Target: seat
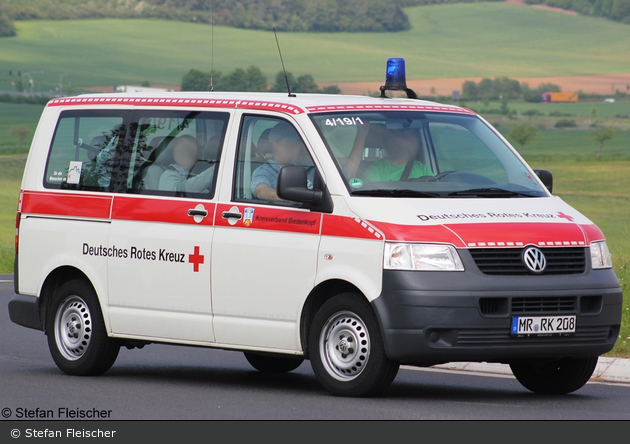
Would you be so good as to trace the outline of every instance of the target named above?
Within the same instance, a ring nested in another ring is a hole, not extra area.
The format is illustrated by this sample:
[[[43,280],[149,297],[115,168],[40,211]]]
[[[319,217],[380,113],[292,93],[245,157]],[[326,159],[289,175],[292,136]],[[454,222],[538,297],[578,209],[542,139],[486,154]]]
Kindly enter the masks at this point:
[[[105,136],[101,135],[102,136],[97,136],[92,138],[89,145],[85,144],[79,145],[86,150],[88,159],[94,161],[99,153],[107,144],[107,140]]]
[[[221,136],[214,136],[209,138],[204,148],[203,148],[200,156],[200,160],[205,160],[210,162],[214,162],[218,161],[218,159],[220,148]]]
[[[356,177],[363,177],[363,174],[368,167],[374,162],[386,156],[385,147],[385,133],[386,129],[384,124],[371,123],[366,139],[364,150],[362,154],[362,160],[356,173]]]
[[[220,136],[214,136],[207,140],[207,144],[203,148],[200,153],[199,160],[195,166],[192,169],[190,173],[193,176],[199,174],[209,168],[214,164],[218,162],[221,138]]]
[[[256,144],[255,150],[254,150],[256,154],[260,157],[265,158],[272,154],[272,146],[268,138],[272,128],[266,128],[261,134]]]
[[[272,147],[271,143],[268,139],[269,134],[272,128],[267,128],[260,135],[256,144],[252,144],[252,155],[250,163],[251,173],[252,173],[258,168],[267,163],[267,160],[273,158],[272,151]],[[247,197],[251,198],[254,196],[249,196]],[[249,187],[248,189],[248,195],[249,193]]]
[[[158,136],[152,139],[149,146],[154,148],[145,164],[140,169],[138,173],[139,183],[136,187],[137,189],[158,190],[160,177],[169,166],[174,163],[173,150],[171,143],[173,137]]]

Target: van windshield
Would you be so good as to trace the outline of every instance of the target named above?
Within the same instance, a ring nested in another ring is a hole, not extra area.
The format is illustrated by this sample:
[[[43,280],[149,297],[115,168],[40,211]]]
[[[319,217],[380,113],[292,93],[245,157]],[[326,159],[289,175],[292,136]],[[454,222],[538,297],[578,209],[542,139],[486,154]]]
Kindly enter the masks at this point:
[[[548,192],[541,187],[531,171],[490,127],[476,116],[442,112],[398,111],[361,111],[318,114],[310,115],[334,158],[350,192],[355,195],[398,197],[537,197],[548,196]]]

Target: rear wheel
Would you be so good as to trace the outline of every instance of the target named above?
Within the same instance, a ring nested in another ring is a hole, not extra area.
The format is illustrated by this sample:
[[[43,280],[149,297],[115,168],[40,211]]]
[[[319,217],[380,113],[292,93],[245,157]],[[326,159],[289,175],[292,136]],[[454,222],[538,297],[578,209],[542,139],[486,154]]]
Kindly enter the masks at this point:
[[[297,357],[288,355],[268,354],[249,352],[244,352],[245,357],[250,364],[256,369],[262,372],[269,373],[284,373],[292,371],[299,367],[303,363],[304,359],[303,357]]]
[[[596,367],[598,361],[598,357],[590,357],[588,358],[567,358],[551,361],[535,361],[523,363],[513,363],[509,365],[517,380],[526,388],[533,392],[541,394],[565,394],[573,392],[579,389],[587,383],[591,377]]]
[[[47,315],[46,324],[49,348],[54,361],[61,370],[67,374],[83,376],[101,374],[107,371],[116,360],[120,347],[117,341],[107,336],[102,314],[97,296],[91,285],[85,281],[77,279],[63,284],[54,295]]]
[[[334,395],[359,397],[376,395],[388,388],[398,372],[399,363],[391,360],[386,356],[378,321],[369,303],[360,294],[346,293],[335,297],[326,302],[317,313],[312,323],[309,338],[309,350],[312,367],[321,384]]]

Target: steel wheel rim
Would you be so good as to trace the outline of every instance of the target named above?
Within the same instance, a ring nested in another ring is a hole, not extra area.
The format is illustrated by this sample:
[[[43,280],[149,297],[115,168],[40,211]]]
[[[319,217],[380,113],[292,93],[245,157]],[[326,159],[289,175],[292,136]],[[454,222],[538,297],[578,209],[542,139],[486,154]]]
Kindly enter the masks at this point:
[[[368,331],[363,320],[354,313],[347,311],[342,311],[331,316],[325,324],[320,336],[319,346],[323,364],[327,372],[335,379],[346,382],[355,379],[362,373],[369,359],[371,345]]]
[[[90,343],[92,335],[92,324],[91,315],[87,305],[83,299],[77,296],[70,296],[64,300],[57,310],[54,323],[56,344],[58,349],[65,359],[72,361],[80,359],[86,352]]]

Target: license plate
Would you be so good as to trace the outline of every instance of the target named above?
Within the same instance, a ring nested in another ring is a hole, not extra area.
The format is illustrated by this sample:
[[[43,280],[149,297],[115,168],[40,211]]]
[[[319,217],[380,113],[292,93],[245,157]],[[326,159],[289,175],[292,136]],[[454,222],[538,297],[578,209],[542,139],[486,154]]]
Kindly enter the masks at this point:
[[[551,316],[529,317],[513,317],[511,331],[512,335],[522,335],[526,334],[531,335],[573,333],[575,332],[576,316]]]

